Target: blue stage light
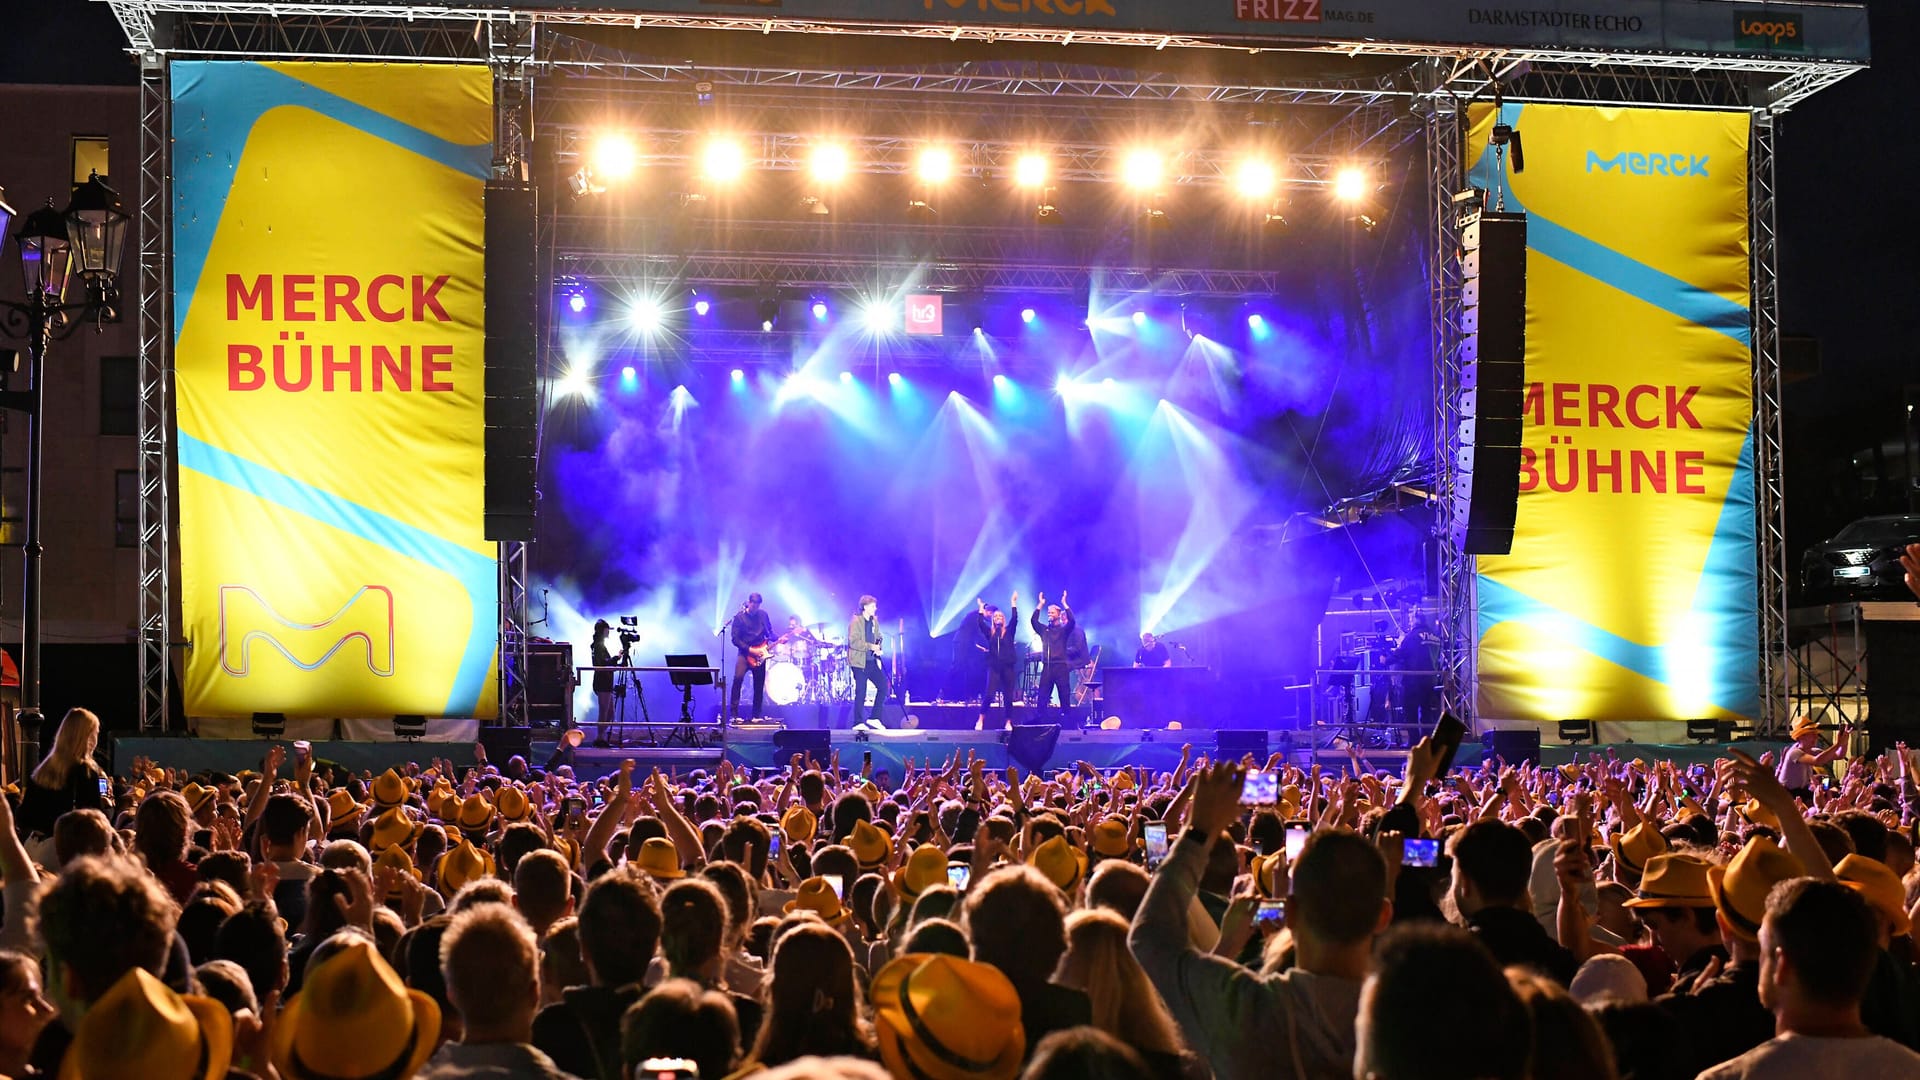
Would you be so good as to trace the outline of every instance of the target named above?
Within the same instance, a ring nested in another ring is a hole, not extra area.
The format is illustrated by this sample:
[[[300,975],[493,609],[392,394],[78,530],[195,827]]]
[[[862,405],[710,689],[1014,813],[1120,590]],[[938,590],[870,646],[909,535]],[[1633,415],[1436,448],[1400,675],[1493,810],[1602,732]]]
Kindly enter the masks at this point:
[[[853,378],[852,374],[846,370],[839,373],[839,380],[844,384],[851,383]]]
[[[1056,377],[1055,388],[1056,392],[1064,394],[1068,392],[1074,385],[1072,378],[1068,375],[1063,373]]]
[[[731,380],[735,385],[743,384],[745,380],[745,373],[742,369],[736,368],[731,370]]]
[[[993,376],[993,383],[996,389],[1003,390],[1007,389],[1011,383],[1010,379],[1004,374],[997,374]]]
[[[903,384],[903,377],[897,372],[893,372],[888,374],[888,381],[891,386],[897,387]]]
[[[762,329],[764,333],[771,333],[773,329],[773,321],[769,319],[763,319],[762,324]]]
[[[1131,318],[1133,323],[1136,327],[1143,326],[1147,320],[1146,314],[1142,311],[1137,310],[1132,313]]]
[[[1115,378],[1109,376],[1102,379],[1102,387],[1109,390],[1113,388],[1116,384]]]
[[[711,308],[709,301],[702,299],[695,302],[694,306],[694,310],[697,315],[703,317],[707,315]]]
[[[651,333],[660,328],[663,319],[663,312],[661,306],[656,300],[649,298],[641,298],[634,303],[630,312],[631,323],[635,329],[643,333]]]
[[[1247,324],[1250,329],[1257,330],[1261,329],[1265,323],[1264,317],[1256,313],[1247,316]]]
[[[1037,318],[1037,312],[1032,308],[1024,308],[1021,313],[1021,318],[1024,323],[1029,325],[1035,322]]]
[[[876,333],[884,333],[893,329],[896,322],[895,310],[888,300],[874,300],[866,304],[863,310],[863,320],[869,330]]]
[[[585,312],[587,304],[587,299],[584,292],[575,291],[568,296],[568,306],[571,312],[578,314]]]
[[[638,385],[636,369],[631,365],[626,365],[621,369],[620,383],[623,390],[630,392],[636,390]]]
[[[823,301],[815,301],[811,307],[811,312],[814,318],[819,321],[825,321],[828,316],[828,307]]]

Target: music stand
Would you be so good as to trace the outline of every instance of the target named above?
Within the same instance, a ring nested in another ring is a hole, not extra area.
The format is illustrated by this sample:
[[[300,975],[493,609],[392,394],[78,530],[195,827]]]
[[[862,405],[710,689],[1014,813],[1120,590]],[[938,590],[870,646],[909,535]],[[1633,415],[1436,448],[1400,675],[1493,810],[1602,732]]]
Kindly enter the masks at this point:
[[[703,654],[669,654],[665,656],[666,666],[671,669],[670,678],[672,685],[680,689],[682,694],[681,725],[685,728],[684,736],[690,746],[694,740],[693,687],[714,685],[715,681],[708,657]]]

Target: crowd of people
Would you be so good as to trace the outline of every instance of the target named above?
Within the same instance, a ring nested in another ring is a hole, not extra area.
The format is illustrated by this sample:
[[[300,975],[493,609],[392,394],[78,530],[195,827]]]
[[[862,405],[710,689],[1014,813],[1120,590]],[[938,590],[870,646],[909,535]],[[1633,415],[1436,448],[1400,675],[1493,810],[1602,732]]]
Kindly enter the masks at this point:
[[[356,776],[275,744],[255,772],[190,774],[142,759],[107,778],[93,762],[98,720],[81,709],[64,718],[49,755],[0,807],[0,1076],[119,1080],[702,1077],[1087,1078],[1126,1080],[1355,1077],[1359,1080],[1920,1077],[1920,949],[1914,944],[1916,752],[1846,758],[1805,721],[1782,752],[1691,767],[1597,753],[1558,768],[1476,761],[1446,770],[1425,740],[1394,770],[1195,759],[1187,747],[1177,770],[990,770],[973,754],[906,765],[899,779],[798,755],[780,770],[588,775],[473,754]]]

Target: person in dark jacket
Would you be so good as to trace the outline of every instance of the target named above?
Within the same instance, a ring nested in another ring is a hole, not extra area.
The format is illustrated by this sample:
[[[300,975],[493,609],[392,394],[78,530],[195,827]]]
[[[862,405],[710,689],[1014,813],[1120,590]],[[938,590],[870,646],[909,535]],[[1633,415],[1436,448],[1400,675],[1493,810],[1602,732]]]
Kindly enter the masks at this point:
[[[50,751],[32,772],[15,815],[19,834],[24,840],[52,836],[55,821],[64,814],[77,809],[96,809],[112,818],[113,805],[106,779],[93,760],[100,729],[99,720],[91,711],[77,707],[66,714],[56,732]]]
[[[1009,612],[1001,612],[980,599],[977,618],[980,643],[976,646],[984,655],[987,675],[985,692],[982,698],[980,718],[976,723],[976,730],[983,730],[988,712],[997,693],[1001,699],[1006,727],[1011,727],[1013,704],[1019,695],[1017,690],[1018,644],[1014,628],[1018,626],[1018,592],[1012,596]]]
[[[998,869],[968,890],[964,908],[964,922],[972,947],[972,960],[997,967],[1013,985],[1019,996],[1028,1056],[1039,1041],[1051,1032],[1092,1023],[1092,1005],[1086,993],[1052,981],[1052,976],[1066,950],[1066,900],[1052,882],[1031,867],[1019,866]]]
[[[1531,844],[1521,830],[1494,819],[1477,821],[1455,836],[1450,851],[1453,861],[1453,899],[1467,927],[1485,944],[1502,966],[1518,965],[1532,968],[1566,986],[1579,967],[1572,953],[1553,940],[1532,916],[1528,891],[1532,861]]]
[[[1037,704],[1043,710],[1051,707],[1056,687],[1062,713],[1070,713],[1072,708],[1071,673],[1074,667],[1074,658],[1071,654],[1077,622],[1063,592],[1058,605],[1048,605],[1044,593],[1038,595],[1036,608],[1031,617],[1031,630],[1039,637],[1043,651],[1044,663]],[[1078,640],[1080,650],[1084,652],[1085,640],[1082,634]]]
[[[600,875],[588,888],[579,909],[578,936],[589,985],[565,989],[562,1000],[541,1010],[533,1022],[532,1045],[546,1054],[558,1069],[582,1077],[623,1080],[620,1034],[622,1016],[642,995],[641,983],[661,937],[662,915],[649,885],[627,871],[617,870]]]

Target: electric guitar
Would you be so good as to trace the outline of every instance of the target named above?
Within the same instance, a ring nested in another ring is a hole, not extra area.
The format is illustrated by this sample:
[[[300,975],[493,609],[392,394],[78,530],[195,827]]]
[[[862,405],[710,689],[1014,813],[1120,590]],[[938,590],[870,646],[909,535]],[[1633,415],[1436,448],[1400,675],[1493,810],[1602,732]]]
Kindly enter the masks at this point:
[[[1096,688],[1090,683],[1096,673],[1102,646],[1095,646],[1090,660],[1080,671],[1074,695],[1074,706],[1085,705],[1094,695]]]
[[[773,651],[774,642],[768,641],[756,646],[751,647],[742,651],[749,667],[758,667],[765,663]]]

